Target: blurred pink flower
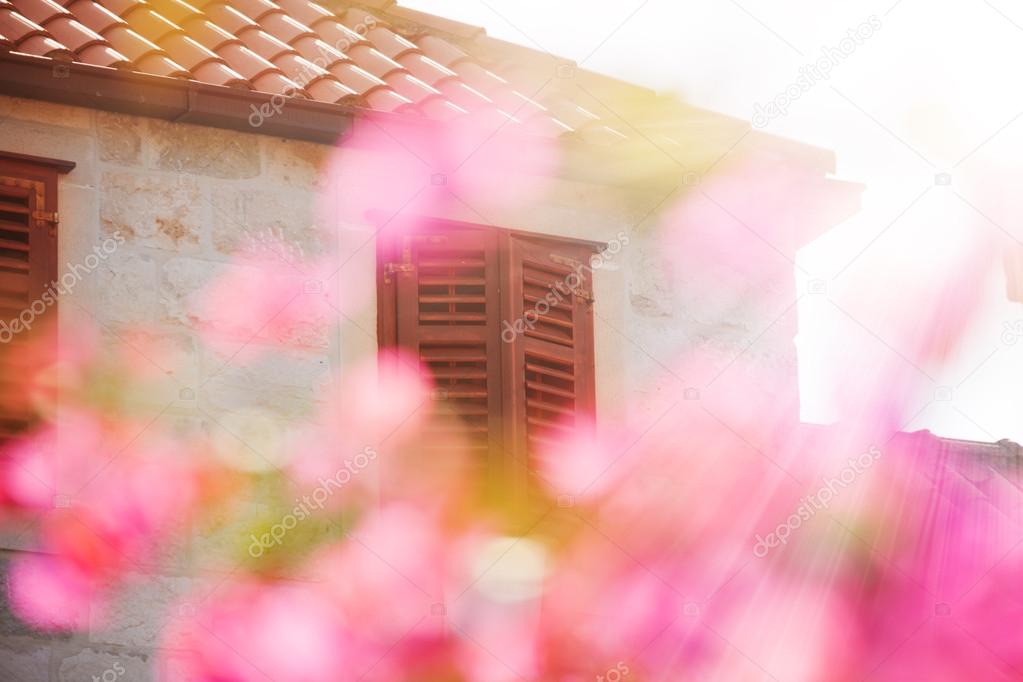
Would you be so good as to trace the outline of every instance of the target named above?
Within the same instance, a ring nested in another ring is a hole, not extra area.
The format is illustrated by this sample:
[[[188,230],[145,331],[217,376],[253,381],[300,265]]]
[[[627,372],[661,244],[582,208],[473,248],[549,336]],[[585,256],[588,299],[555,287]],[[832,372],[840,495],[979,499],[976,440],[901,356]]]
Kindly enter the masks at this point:
[[[428,407],[429,391],[428,379],[416,360],[401,352],[385,351],[368,361],[353,367],[331,396],[321,419],[331,436],[353,448],[360,448],[370,445],[383,448],[391,441],[397,443],[414,432],[424,417]]]
[[[105,447],[103,428],[98,415],[83,411],[66,410],[55,416],[54,420],[40,425],[36,429],[16,438],[4,448],[4,455],[0,469],[4,496],[8,501],[21,508],[37,510],[51,509],[69,504],[70,499],[102,465],[101,454]]]
[[[88,628],[91,610],[94,618],[101,612],[101,605],[94,581],[75,565],[58,556],[43,554],[30,554],[19,557],[12,562],[9,578],[9,593],[11,606],[17,615],[32,626],[44,630],[70,630]]]
[[[574,502],[587,502],[601,496],[611,488],[620,483],[623,467],[616,468],[620,458],[627,454],[628,442],[624,437],[615,437],[610,434],[598,434],[596,425],[590,420],[578,420],[576,423],[548,431],[542,446],[536,454],[534,463],[542,483],[553,497],[570,496]]]
[[[376,642],[390,642],[407,632],[429,616],[431,605],[443,601],[444,564],[444,539],[435,525],[437,521],[430,515],[409,505],[395,504],[367,516],[352,533],[350,539],[340,546],[328,548],[313,562],[312,574],[323,582],[323,589],[337,609],[358,624],[363,635]],[[379,608],[382,603],[389,604],[386,609]]]
[[[443,214],[443,209],[469,215],[526,204],[540,196],[560,161],[559,143],[553,138],[534,135],[519,123],[494,110],[482,110],[445,122],[427,119],[370,113],[357,118],[352,135],[342,140],[327,168],[327,190],[322,194],[319,207],[319,223],[335,230],[365,223],[368,217],[381,226],[396,220],[414,228],[421,218]]]
[[[195,682],[219,682],[266,679],[282,682],[332,682],[338,679],[353,678],[372,661],[356,646],[352,626],[342,618],[341,614],[313,590],[296,584],[241,582],[221,586],[206,601],[198,606],[194,613],[185,612],[175,618],[166,631],[164,644],[167,648],[185,652],[176,657],[178,674]]]
[[[265,344],[272,344],[281,349],[315,342],[323,337],[338,308],[336,298],[331,289],[331,275],[333,268],[326,262],[284,262],[268,254],[250,249],[239,254],[197,298],[194,313],[198,318],[203,340],[219,353],[234,362],[251,362],[265,352]]]
[[[163,544],[163,540],[184,528],[193,514],[199,491],[198,474],[182,447],[167,441],[142,443],[138,450],[121,454],[90,483],[83,492],[76,520],[97,536],[107,552],[118,558],[114,565],[131,564],[150,558],[150,554]]]

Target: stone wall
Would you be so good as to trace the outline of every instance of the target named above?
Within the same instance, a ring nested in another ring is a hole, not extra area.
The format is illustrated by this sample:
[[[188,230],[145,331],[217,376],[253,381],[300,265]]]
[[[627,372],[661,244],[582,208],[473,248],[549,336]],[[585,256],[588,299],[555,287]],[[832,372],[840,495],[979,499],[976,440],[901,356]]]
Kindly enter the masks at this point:
[[[331,333],[308,338],[302,349],[275,361],[238,368],[199,344],[194,296],[229,263],[232,252],[250,235],[272,233],[304,255],[325,252],[314,201],[325,185],[322,169],[332,147],[11,98],[0,98],[0,150],[71,160],[78,166],[60,180],[60,269],[80,262],[94,247],[115,236],[124,242],[59,302],[62,323],[82,318],[99,325],[106,345],[160,369],[155,387],[131,398],[137,411],[178,430],[200,429],[215,435],[227,423],[244,438],[247,430],[283,428],[314,410],[319,388],[376,349],[375,299],[351,311]],[[651,235],[656,216],[650,211],[665,198],[665,188],[629,189],[559,177],[540,206],[504,207],[486,215],[494,224],[556,235],[607,241],[623,230],[630,234],[630,244],[598,272],[595,280],[598,407],[601,414],[624,410],[638,423],[660,417],[666,399],[688,380],[669,371],[677,353],[710,343],[723,353],[751,352],[794,373],[793,324],[778,327],[779,338],[748,349],[772,318],[754,305],[730,309],[711,283],[693,282],[690,290],[678,291],[679,274]],[[123,680],[172,679],[167,671],[151,671],[160,611],[187,591],[189,574],[221,543],[238,543],[223,532],[218,537],[193,536],[179,575],[140,576],[137,585],[103,624],[75,636],[44,637],[21,626],[6,610],[0,611],[0,678],[7,680],[88,680],[120,665]],[[375,279],[374,228],[367,224],[339,225],[340,291],[373,292]],[[12,552],[32,547],[25,534],[5,536],[0,561],[5,566]],[[449,218],[480,222],[469,208]],[[159,358],[146,357],[150,348],[160,348]]]

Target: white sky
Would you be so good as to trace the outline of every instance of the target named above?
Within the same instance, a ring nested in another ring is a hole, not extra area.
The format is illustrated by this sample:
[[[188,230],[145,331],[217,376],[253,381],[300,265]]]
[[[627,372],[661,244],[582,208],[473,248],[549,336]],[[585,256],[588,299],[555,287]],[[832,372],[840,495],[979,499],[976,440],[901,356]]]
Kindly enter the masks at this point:
[[[875,14],[882,27],[834,70],[831,77],[796,101],[786,116],[771,122],[766,131],[835,150],[839,177],[866,184],[861,213],[801,251],[798,263],[815,277],[828,280],[829,295],[836,300],[855,301],[845,282],[898,272],[907,261],[925,259],[952,246],[956,231],[986,231],[1023,240],[1021,166],[1023,115],[1023,3],[1006,0],[892,0],[876,1],[802,0],[697,2],[690,0],[622,0],[615,2],[568,0],[402,0],[402,5],[486,27],[492,36],[543,49],[583,64],[587,68],[679,95],[697,105],[749,119],[756,103],[770,101],[828,46],[835,46],[852,29]],[[927,428],[947,436],[986,440],[1008,437],[1023,442],[1023,398],[1018,388],[1023,371],[1023,341],[1005,343],[1003,325],[1023,324],[1023,306],[1006,301],[1001,269],[991,275],[989,305],[970,332],[967,347],[949,367],[932,371],[934,389],[951,386],[951,400],[934,400],[930,385],[920,400],[921,413],[906,429]],[[804,419],[825,422],[837,415],[825,396],[831,377],[828,368],[843,359],[834,349],[877,348],[877,338],[854,326],[823,297],[806,297],[800,303],[801,382]],[[951,173],[952,187],[934,185],[936,173]],[[869,247],[839,279],[830,280],[869,243]],[[861,324],[873,326],[867,312]],[[870,331],[884,339],[884,328]]]

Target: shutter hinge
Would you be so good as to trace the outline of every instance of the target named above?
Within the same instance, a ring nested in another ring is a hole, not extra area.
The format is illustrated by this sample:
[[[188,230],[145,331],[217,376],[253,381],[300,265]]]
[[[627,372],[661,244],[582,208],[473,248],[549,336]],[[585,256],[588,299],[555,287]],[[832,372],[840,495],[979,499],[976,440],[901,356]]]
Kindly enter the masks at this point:
[[[46,222],[52,224],[57,224],[59,219],[58,211],[37,211],[32,211],[31,217],[34,219]]]
[[[390,284],[392,281],[392,275],[396,273],[409,273],[414,271],[414,265],[410,263],[396,263],[390,262],[384,264],[384,279],[385,283]]]
[[[595,301],[594,296],[590,293],[581,289],[572,289],[571,292],[574,296],[582,299],[589,304],[591,304]]]

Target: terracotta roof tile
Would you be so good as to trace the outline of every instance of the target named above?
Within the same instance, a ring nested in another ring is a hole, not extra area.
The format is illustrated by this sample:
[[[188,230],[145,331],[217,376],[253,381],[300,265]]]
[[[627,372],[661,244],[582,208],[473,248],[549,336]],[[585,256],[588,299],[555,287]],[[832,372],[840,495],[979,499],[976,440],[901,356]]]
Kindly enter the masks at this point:
[[[416,108],[424,113],[428,117],[444,121],[454,119],[466,114],[467,112],[451,102],[446,100],[439,96],[428,98],[418,104]]]
[[[166,35],[158,44],[163,48],[178,62],[182,64],[188,69],[193,70],[200,65],[211,61],[220,62],[226,64],[218,55],[178,30]]]
[[[74,52],[79,52],[88,47],[96,45],[106,45],[107,41],[101,36],[72,18],[68,15],[52,16],[52,19],[43,26],[54,39],[63,44]]]
[[[393,59],[407,69],[416,77],[430,84],[435,84],[439,81],[450,78],[457,78],[455,72],[450,70],[424,55],[416,49],[397,56]]]
[[[240,12],[257,22],[264,16],[270,13],[278,13],[283,11],[275,4],[267,0],[231,0],[231,5]]]
[[[29,54],[48,57],[63,61],[74,59],[74,53],[65,46],[50,36],[44,28],[33,22],[7,6],[2,6],[0,10],[0,33],[14,50]]]
[[[117,16],[122,16],[129,10],[139,5],[143,4],[142,0],[102,0],[104,6]]]
[[[383,79],[390,87],[403,96],[412,101],[417,103],[426,98],[433,97],[441,97],[440,91],[412,76],[404,71],[395,71],[387,76]]]
[[[559,63],[555,57],[488,37],[482,28],[398,7],[389,0],[330,0],[101,0],[0,0],[0,48],[153,74],[335,103],[355,99],[375,110],[410,113],[446,120],[474,111],[490,111],[534,134],[552,136],[573,131],[580,137],[607,144],[623,135],[603,118],[563,94],[547,93],[542,104],[529,97],[539,76],[528,69]]]
[[[316,30],[320,38],[336,49],[342,52],[347,52],[353,46],[369,44],[366,38],[353,31],[339,21],[331,19],[326,19],[315,24]]]
[[[60,43],[49,37],[39,34],[32,34],[17,42],[15,46],[16,50],[29,54],[48,57],[59,60],[73,60],[75,54]]]
[[[284,54],[295,53],[291,46],[268,33],[256,24],[252,27],[235,33],[248,47],[261,56],[272,61]]]
[[[270,71],[264,71],[259,75],[248,79],[253,88],[259,91],[290,96],[306,97],[304,90],[299,87],[295,82],[288,78],[278,70],[276,69]]]
[[[40,26],[9,7],[2,7],[0,10],[0,33],[16,44],[33,35],[40,35],[44,36],[48,33]]]
[[[348,87],[361,95],[366,95],[370,92],[377,89],[391,90],[386,82],[365,71],[352,62],[338,62],[331,66],[329,70],[332,74]]]
[[[171,22],[179,25],[201,13],[196,7],[181,0],[149,0],[150,8]]]
[[[411,101],[403,97],[389,88],[382,88],[371,91],[365,94],[364,97],[370,107],[373,109],[390,113],[411,107]]]
[[[291,47],[304,57],[328,69],[336,63],[352,61],[344,53],[335,49],[319,38],[307,36],[303,36],[292,43]]]
[[[249,82],[237,72],[231,69],[221,62],[214,61],[210,61],[191,69],[191,74],[194,79],[204,82],[232,87],[250,88]],[[268,92],[275,92],[273,89]]]
[[[451,67],[456,63],[462,60],[470,59],[469,55],[459,48],[447,41],[434,36],[426,35],[419,38],[418,43],[425,54],[436,61],[446,66]]]
[[[486,94],[510,88],[508,81],[489,70],[471,61],[463,61],[453,65],[454,69],[469,85]]]
[[[452,78],[434,84],[434,87],[444,94],[450,100],[468,111],[475,111],[482,108],[494,107],[495,103],[489,98],[456,78]]]
[[[224,29],[200,16],[192,20],[182,23],[184,34],[210,50],[218,53],[225,45],[241,42],[235,34]]]
[[[51,0],[27,0],[18,2],[17,11],[26,18],[42,26],[48,21],[56,17],[63,16],[70,16],[70,12]]]
[[[127,21],[133,30],[160,45],[162,39],[170,34],[181,31],[180,27],[142,4],[137,4],[119,16]]]
[[[133,63],[137,70],[147,73],[164,76],[180,78],[188,78],[192,76],[189,71],[169,58],[161,52],[152,52],[138,59],[134,59]],[[235,85],[234,83],[226,83],[224,84]]]
[[[259,27],[256,22],[238,10],[226,4],[217,2],[219,3],[212,3],[204,7],[204,12],[209,19],[225,31],[234,34],[236,34],[248,27]]]
[[[336,18],[333,12],[314,2],[307,0],[279,0],[277,3],[289,16],[311,27],[315,27],[316,23],[324,19]]]
[[[262,25],[264,29],[284,42],[289,43],[303,36],[315,37],[316,33],[303,24],[281,12],[265,14],[256,20]]]
[[[363,44],[349,48],[347,54],[355,63],[368,72],[379,78],[384,79],[389,75],[397,71],[404,71],[402,66],[368,44]]]
[[[275,65],[257,54],[240,43],[234,42],[221,47],[218,56],[222,55],[225,62],[232,64],[235,70],[249,80],[253,82],[260,77],[269,73],[276,73],[283,76],[282,71]],[[298,88],[297,84],[291,83],[286,85]],[[281,90],[271,90],[276,93]]]
[[[117,15],[92,0],[75,0],[67,4],[67,9],[76,16],[79,21],[101,34],[107,29],[112,26],[125,23]]]
[[[113,47],[136,63],[143,58],[152,54],[166,55],[165,51],[136,33],[123,24],[117,24],[105,30],[103,34]]]
[[[338,79],[332,77],[318,79],[305,87],[314,100],[332,102],[340,102],[355,97],[358,93],[342,84]]]
[[[99,66],[122,68],[127,68],[131,66],[131,61],[125,56],[106,44],[94,44],[81,49],[76,50],[76,58],[82,62]]]
[[[293,51],[280,55],[272,62],[289,77],[298,82],[308,84],[322,79],[337,80],[328,71],[305,59]]]
[[[544,115],[548,113],[548,109],[520,92],[508,87],[492,90],[489,96],[501,107],[518,118],[523,119],[538,115]]]
[[[386,28],[378,26],[366,32],[366,36],[374,45],[379,50],[390,58],[395,59],[409,52],[419,51],[417,45]]]

